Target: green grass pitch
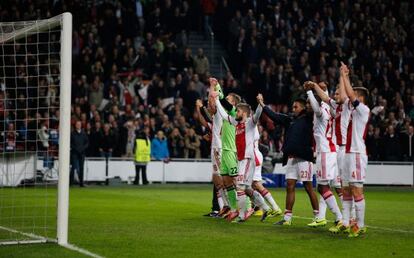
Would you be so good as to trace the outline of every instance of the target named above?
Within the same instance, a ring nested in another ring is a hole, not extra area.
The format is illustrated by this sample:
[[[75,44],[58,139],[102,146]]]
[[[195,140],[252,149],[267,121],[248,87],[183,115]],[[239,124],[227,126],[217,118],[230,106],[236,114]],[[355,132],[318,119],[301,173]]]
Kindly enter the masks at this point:
[[[280,227],[272,224],[280,218],[271,218],[262,224],[257,216],[242,224],[233,224],[221,219],[203,217],[202,214],[208,212],[211,204],[211,185],[170,185],[159,185],[113,187],[95,186],[84,188],[70,188],[70,226],[69,238],[71,243],[105,257],[239,257],[396,257],[414,257],[414,190],[410,188],[379,188],[367,187],[365,196],[367,204],[366,221],[368,228],[367,235],[357,239],[349,239],[344,235],[332,235],[327,231],[328,227],[315,229],[307,228],[306,224],[311,220],[301,217],[312,217],[312,211],[307,197],[303,189],[298,189],[294,211],[295,218],[291,227]],[[58,257],[87,257],[79,253],[62,248],[55,244],[36,244],[38,245],[0,246],[0,258]],[[284,189],[270,190],[279,204],[283,207],[285,195]],[[328,218],[332,220],[332,215],[327,210]],[[26,188],[26,194],[31,192]]]

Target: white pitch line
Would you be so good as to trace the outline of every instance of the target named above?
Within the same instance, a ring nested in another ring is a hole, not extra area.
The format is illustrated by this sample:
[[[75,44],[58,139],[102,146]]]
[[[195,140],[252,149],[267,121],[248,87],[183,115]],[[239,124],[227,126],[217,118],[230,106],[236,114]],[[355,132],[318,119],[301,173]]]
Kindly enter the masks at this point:
[[[94,258],[104,258],[104,257],[97,254],[91,252],[87,250],[76,246],[71,244],[64,244],[66,245],[61,245],[61,246],[66,248],[83,254]]]
[[[24,236],[25,236],[39,240],[51,242],[56,242],[56,240],[48,238],[31,233],[28,233],[13,229],[6,227],[0,226],[0,229],[8,231],[13,233],[20,234]]]
[[[373,226],[370,226],[366,225],[366,227],[379,230],[388,231],[392,232],[405,233],[414,234],[414,231],[405,230],[389,228]],[[313,220],[314,218],[298,216],[293,216],[294,218],[310,220]],[[328,220],[327,220],[328,222],[330,221]]]
[[[31,233],[27,233],[13,229],[1,226],[0,225],[0,229],[12,232],[13,233],[20,234],[31,238],[38,239],[36,240],[30,241],[32,240],[11,241],[2,244],[17,244],[17,243],[21,244],[28,243],[26,244],[35,243],[58,242],[54,239],[47,238]],[[71,244],[66,244],[64,245],[60,245],[60,246],[83,254],[94,258],[104,258],[104,257],[86,250]]]

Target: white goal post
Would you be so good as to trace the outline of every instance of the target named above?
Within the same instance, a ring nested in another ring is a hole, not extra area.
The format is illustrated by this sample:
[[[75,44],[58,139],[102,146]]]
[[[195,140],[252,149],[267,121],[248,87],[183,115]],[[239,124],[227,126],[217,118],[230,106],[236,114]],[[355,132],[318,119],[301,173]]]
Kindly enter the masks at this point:
[[[33,21],[21,21],[0,23],[0,43],[1,53],[0,58],[1,82],[0,97],[0,124],[1,128],[0,161],[0,231],[7,231],[4,236],[0,234],[0,245],[9,244],[35,243],[52,241],[62,245],[68,245],[69,178],[70,156],[70,141],[72,53],[72,15],[67,12],[49,19]],[[58,120],[55,130],[58,134],[53,150],[57,157],[58,165],[57,198],[56,194],[56,183],[41,179],[37,179],[36,165],[32,165],[34,160],[38,161],[42,154],[48,161],[53,139],[41,137],[42,130],[47,130],[51,119],[49,115],[52,111],[59,115],[53,119]],[[23,169],[17,180],[14,171]],[[26,164],[20,167],[17,161],[26,160]],[[50,42],[43,42],[40,34],[46,37]],[[40,115],[43,111],[47,115],[43,117]],[[23,125],[21,130],[15,125]],[[55,35],[60,38],[53,41]],[[36,96],[31,96],[32,92],[36,92]],[[30,138],[31,132],[35,137]],[[60,93],[53,97],[53,93]],[[35,127],[30,127],[31,122]]]

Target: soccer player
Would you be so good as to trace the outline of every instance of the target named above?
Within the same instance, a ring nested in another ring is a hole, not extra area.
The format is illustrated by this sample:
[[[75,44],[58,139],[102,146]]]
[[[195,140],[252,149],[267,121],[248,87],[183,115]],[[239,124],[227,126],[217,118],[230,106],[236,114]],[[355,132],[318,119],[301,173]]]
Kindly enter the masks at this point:
[[[262,217],[262,221],[266,218],[270,210],[270,208],[265,202],[262,196],[258,192],[253,190],[251,186],[252,186],[254,171],[258,161],[255,151],[255,132],[258,120],[262,112],[262,108],[259,104],[253,117],[251,114],[251,109],[249,105],[245,103],[239,103],[237,106],[237,112],[235,118],[227,114],[225,110],[218,99],[216,99],[216,103],[217,109],[221,116],[236,127],[236,134],[235,138],[236,144],[238,163],[237,189],[238,193],[240,213],[237,222],[244,222],[253,212],[253,210],[248,208],[246,204],[246,194],[251,198],[255,204],[265,211]]]
[[[344,168],[344,163],[345,147],[347,131],[348,126],[350,119],[351,111],[348,107],[350,104],[349,99],[346,95],[344,84],[344,77],[340,75],[339,83],[338,87],[335,92],[334,100],[329,97],[324,88],[322,84],[314,85],[314,89],[320,98],[332,108],[331,111],[334,115],[333,125],[334,129],[334,137],[336,145],[337,155],[337,160],[338,174],[334,180],[333,185],[341,201],[343,208],[343,199],[342,180],[342,176]],[[324,216],[326,209],[326,204],[321,198],[319,205],[320,218]],[[351,216],[351,221],[353,221],[355,217],[355,208],[354,201],[352,201]],[[337,232],[331,231],[335,233]]]
[[[268,216],[271,217],[277,216],[282,214],[282,211],[274,199],[272,195],[269,190],[265,188],[262,183],[262,174],[263,156],[259,149],[259,140],[260,136],[259,131],[256,126],[255,133],[255,142],[254,144],[257,161],[253,177],[253,182],[252,187],[255,191],[259,192],[269,205],[270,205],[271,209],[268,213]],[[263,98],[261,94],[259,94],[258,98],[262,99]],[[261,216],[263,216],[263,212],[267,212],[265,211],[259,210],[262,212]]]
[[[370,109],[366,104],[368,92],[367,88],[359,87],[352,88],[349,79],[349,71],[345,64],[342,63],[341,70],[344,80],[345,91],[351,105],[347,106],[351,111],[350,121],[348,127],[346,140],[343,179],[343,185],[344,189],[343,198],[343,204],[344,228],[350,227],[349,237],[357,237],[361,234],[366,232],[366,228],[364,223],[365,209],[365,201],[363,191],[363,184],[365,180],[368,159],[366,151],[365,138],[370,113]],[[352,196],[355,202],[356,220],[355,224],[349,225],[352,201]]]
[[[225,191],[222,179],[219,173],[221,156],[221,135],[222,119],[219,114],[216,114],[215,106],[214,101],[209,100],[209,106],[208,110],[204,107],[201,100],[196,100],[196,111],[198,115],[199,120],[202,125],[210,129],[211,135],[211,149],[212,171],[212,178],[214,186],[214,193],[219,205],[219,211],[213,211],[209,215],[213,217],[220,216],[224,214],[229,211],[227,195]],[[208,117],[211,113],[212,118]]]
[[[228,120],[222,117],[223,122],[221,131],[222,151],[220,167],[220,175],[222,176],[224,185],[227,191],[228,201],[229,199],[230,212],[226,218],[230,222],[239,215],[238,210],[236,186],[236,178],[238,175],[237,165],[238,167],[237,159],[235,137],[236,130],[234,125],[231,124]],[[230,93],[225,99],[221,93],[221,88],[218,82],[215,78],[210,78],[210,95],[214,93],[219,95],[221,103],[227,111],[226,115],[232,117],[236,117],[236,110],[235,106],[240,103],[241,99],[239,95],[232,93]]]
[[[330,108],[326,103],[322,102],[320,98],[316,99],[312,91],[312,90],[317,84],[313,82],[305,82],[304,87],[307,92],[308,99],[314,112],[313,125],[313,130],[316,147],[317,158],[316,159],[316,174],[318,191],[326,204],[335,215],[336,219],[334,229],[338,228],[342,226],[342,215],[336,201],[335,197],[331,191],[330,186],[330,181],[334,180],[336,174],[337,166],[336,146],[333,141],[332,118],[330,111]],[[318,219],[307,225],[311,227],[323,226],[327,224],[324,213],[323,217],[319,213]]]
[[[313,210],[316,221],[319,212],[318,201],[312,186],[312,162],[313,158],[312,143],[312,116],[309,115],[306,110],[306,101],[302,99],[298,99],[293,102],[293,116],[288,115],[275,112],[265,105],[262,98],[258,103],[263,107],[263,111],[274,123],[278,123],[285,127],[285,137],[282,149],[283,153],[283,165],[287,164],[286,171],[286,178],[287,184],[286,189],[287,193],[286,198],[286,207],[283,219],[276,223],[278,225],[283,225],[290,226],[292,223],[292,211],[295,200],[295,187],[298,180],[303,182],[306,191],[309,197]]]

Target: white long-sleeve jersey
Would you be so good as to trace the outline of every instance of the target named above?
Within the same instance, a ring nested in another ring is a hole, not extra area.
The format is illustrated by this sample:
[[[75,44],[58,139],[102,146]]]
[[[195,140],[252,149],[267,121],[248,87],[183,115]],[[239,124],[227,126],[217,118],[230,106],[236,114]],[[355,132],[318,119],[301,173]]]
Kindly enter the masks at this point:
[[[348,125],[347,132],[346,145],[345,149],[346,153],[356,153],[367,154],[366,146],[365,144],[365,140],[368,124],[370,113],[369,107],[362,103],[357,100],[347,107],[351,110],[351,116],[350,121]]]
[[[332,99],[329,100],[329,104],[330,106],[334,111],[334,139],[335,143],[339,146],[344,146],[346,143],[347,132],[351,114],[351,110],[349,107],[350,103],[349,102],[349,98],[347,98],[344,103],[340,104],[337,103],[337,102]]]
[[[325,103],[319,104],[315,98],[312,91],[308,91],[307,94],[314,112],[313,129],[314,137],[316,145],[316,152],[336,152],[336,148],[333,139],[333,119],[330,112],[330,107]]]

